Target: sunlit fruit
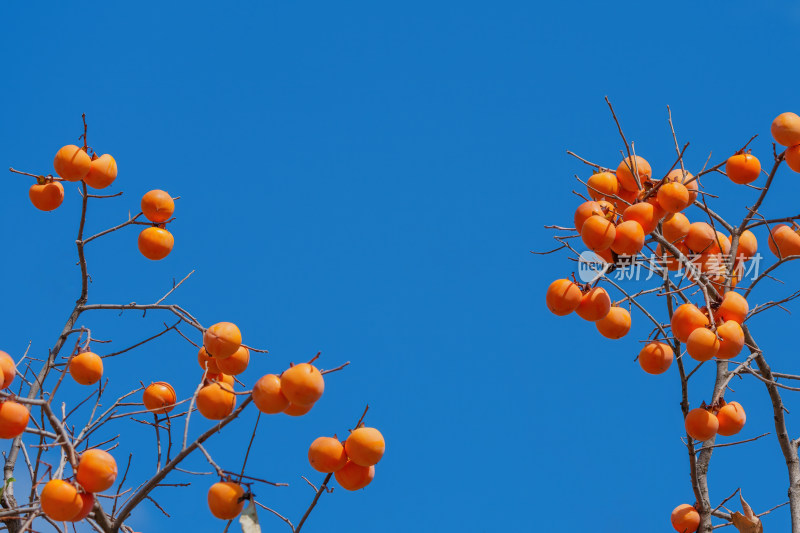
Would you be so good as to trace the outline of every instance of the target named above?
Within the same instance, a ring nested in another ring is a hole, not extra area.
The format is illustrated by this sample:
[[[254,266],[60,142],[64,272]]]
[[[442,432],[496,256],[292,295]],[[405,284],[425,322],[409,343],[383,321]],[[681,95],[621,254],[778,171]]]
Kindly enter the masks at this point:
[[[217,365],[222,372],[229,375],[237,375],[242,373],[248,367],[250,356],[249,350],[245,346],[240,346],[234,354],[229,357],[221,359],[217,359]]]
[[[800,172],[800,145],[788,147],[784,153],[784,159],[791,170],[795,172]]]
[[[112,455],[105,451],[98,449],[90,449],[81,454],[76,475],[76,479],[87,492],[100,492],[104,491],[112,486],[117,476],[117,465]]]
[[[649,181],[652,175],[652,170],[650,164],[643,158],[639,156],[631,156],[625,158],[619,165],[616,171],[616,176],[621,187],[630,191],[637,191]],[[638,176],[639,180],[638,186],[635,176]]]
[[[686,344],[686,348],[689,355],[694,359],[698,361],[708,361],[715,357],[719,351],[720,343],[716,333],[704,327],[699,327],[689,334]]]
[[[595,201],[587,201],[578,206],[574,215],[574,226],[577,231],[580,232],[582,226],[586,219],[593,215],[604,216],[604,213],[599,203]]]
[[[744,410],[740,404],[734,401],[726,404],[718,411],[717,416],[719,426],[717,432],[720,436],[731,436],[737,434],[744,427],[746,420],[746,415]]]
[[[382,457],[385,451],[385,442],[383,436],[377,429],[369,427],[360,427],[352,432],[346,440],[344,445],[347,456],[349,460],[361,466],[369,466],[377,464]]]
[[[244,506],[244,502],[242,498],[244,494],[244,490],[239,484],[229,481],[222,481],[212,485],[208,491],[207,500],[210,511],[217,518],[224,520],[232,520],[240,514]]]
[[[306,405],[300,405],[289,403],[282,412],[287,415],[295,417],[302,416],[308,413],[312,408],[314,404]]]
[[[593,200],[612,199],[619,191],[619,183],[615,175],[609,172],[598,172],[590,177],[587,182],[587,189],[590,196]]]
[[[0,371],[2,374],[2,385],[0,388],[9,388],[11,385],[16,375],[16,365],[12,357],[7,353],[3,351],[0,351]]]
[[[576,314],[585,320],[590,321],[596,321],[605,317],[609,312],[611,308],[611,300],[606,290],[600,287],[593,287],[583,294],[580,304],[575,310]]]
[[[117,166],[116,162],[112,156],[108,154],[104,154],[96,159],[92,160],[90,170],[84,178],[84,182],[89,186],[96,189],[102,189],[109,186],[117,178]]]
[[[729,291],[724,294],[723,299],[715,314],[715,316],[724,320],[732,320],[742,325],[749,311],[749,307],[748,303],[744,297],[735,291]]]
[[[207,353],[204,347],[200,347],[198,354],[198,362],[201,368],[208,371],[209,374],[214,374],[221,373],[217,363],[218,360]]]
[[[79,496],[78,489],[72,484],[60,479],[53,479],[46,483],[40,495],[40,502],[42,510],[49,518],[57,522],[70,521],[80,513],[83,507],[83,499]]]
[[[25,406],[12,400],[6,400],[0,403],[0,438],[8,439],[17,437],[23,433],[27,426],[29,419],[29,411]]]
[[[668,182],[682,183],[686,187],[689,194],[689,201],[688,205],[692,205],[698,197],[699,186],[698,182],[690,172],[676,168],[667,173],[666,180]]]
[[[313,365],[306,363],[303,363],[292,366],[281,374],[281,389],[286,398],[294,405],[303,406],[312,405],[323,395],[324,389],[324,378],[318,369]]]
[[[603,217],[598,215],[593,215],[584,222],[581,229],[581,237],[584,243],[590,250],[597,251],[608,249],[613,242],[616,234],[615,224]]]
[[[671,522],[674,529],[680,533],[693,533],[698,529],[700,522],[700,516],[696,509],[692,505],[686,504],[681,504],[674,509],[671,514]]]
[[[606,316],[594,322],[596,327],[601,335],[610,339],[619,339],[623,337],[629,332],[631,325],[631,317],[629,311],[624,308],[616,306],[612,306]]]
[[[660,220],[664,217],[665,213],[657,202],[647,202],[636,203],[626,208],[623,214],[623,221],[635,221],[639,223],[646,235],[655,230]]]
[[[349,460],[345,466],[335,472],[334,476],[341,487],[347,490],[352,491],[358,490],[367,486],[374,478],[375,466],[361,466]]]
[[[102,358],[98,355],[92,352],[87,351],[74,356],[70,362],[69,367],[69,372],[72,378],[78,383],[84,385],[91,385],[98,382],[101,378],[103,374],[103,365]]]
[[[54,159],[54,168],[57,174],[65,180],[73,182],[83,180],[88,173],[91,167],[91,157],[81,148],[74,145],[67,145],[59,149]]]
[[[754,257],[758,249],[758,244],[755,236],[750,230],[744,230],[739,237],[738,249],[736,253],[737,259],[746,261]]]
[[[769,248],[776,257],[783,258],[794,255],[800,255],[800,236],[795,229],[784,224],[780,224],[771,228],[768,241]]]
[[[625,221],[617,225],[614,239],[610,247],[613,251],[619,255],[635,255],[639,253],[644,246],[645,234],[641,225],[635,221]]]
[[[153,260],[160,260],[166,257],[172,251],[174,244],[174,238],[170,232],[163,228],[155,227],[148,227],[141,232],[138,239],[138,247],[141,253],[147,258]]]
[[[704,408],[695,408],[688,413],[685,419],[685,427],[688,434],[695,440],[704,441],[708,440],[716,435],[718,428],[718,420],[715,415]]]
[[[255,406],[262,412],[269,414],[274,414],[282,412],[289,406],[289,401],[284,395],[281,390],[281,380],[279,376],[272,374],[267,374],[258,380],[255,384],[251,393]]]
[[[697,328],[704,327],[709,324],[708,317],[697,308],[694,304],[687,303],[681,305],[674,311],[670,322],[673,335],[681,342],[686,342],[690,334]]]
[[[196,399],[196,404],[199,411],[204,417],[213,420],[220,420],[228,416],[233,412],[236,402],[236,397],[231,386],[225,383],[220,382],[216,382],[205,386],[198,393]]]
[[[338,439],[331,437],[319,437],[312,442],[308,452],[308,457],[310,465],[316,470],[323,473],[330,473],[335,472],[340,469],[346,464],[348,457],[342,444]]]
[[[675,213],[685,210],[690,204],[690,195],[687,187],[680,183],[676,182],[667,182],[660,186],[658,190],[657,197],[660,206],[666,213]]]
[[[31,186],[29,190],[29,197],[33,205],[38,209],[44,211],[51,211],[59,207],[63,201],[64,197],[64,189],[60,182],[51,181],[40,184],[38,183]]]
[[[748,184],[756,180],[759,176],[761,172],[761,165],[759,160],[753,155],[745,153],[732,155],[727,161],[725,167],[726,173],[731,181],[738,184]]]
[[[170,219],[174,211],[174,202],[171,196],[166,192],[162,190],[151,190],[142,197],[141,204],[141,208],[142,212],[147,219],[155,223],[163,223]]]
[[[208,353],[219,360],[232,356],[239,348],[242,342],[242,337],[239,328],[234,324],[230,322],[219,322],[208,328],[203,334],[203,344]]]
[[[163,414],[167,413],[174,409],[174,405],[177,400],[175,391],[171,385],[165,382],[159,382],[151,383],[145,390],[143,394],[143,402],[146,408],[154,413]]]
[[[551,283],[546,294],[546,304],[549,310],[554,314],[558,316],[564,316],[573,312],[581,302],[582,294],[579,287],[574,283],[566,279],[560,279]]]
[[[684,244],[691,250],[696,253],[701,253],[709,249],[714,242],[716,237],[716,233],[712,226],[704,222],[695,222],[690,225],[688,232],[684,240]]]
[[[662,342],[651,342],[643,347],[639,354],[638,361],[643,370],[650,374],[660,374],[666,371],[670,366],[674,357],[674,352],[671,346]]]
[[[687,217],[681,213],[675,213],[671,215],[667,215],[662,224],[662,233],[664,237],[668,242],[675,243],[684,239],[688,234],[690,227],[690,223]]]
[[[719,350],[717,354],[717,358],[722,359],[729,359],[739,354],[743,348],[745,340],[743,330],[739,323],[733,320],[729,320],[717,327],[717,333],[721,340]]]
[[[74,522],[77,522],[86,518],[91,514],[95,500],[94,494],[86,492],[80,492],[79,497],[81,498],[82,504],[81,511],[75,516],[70,520]]]
[[[800,144],[800,116],[792,112],[785,112],[777,116],[773,121],[771,125],[771,133],[776,142],[781,145],[789,147]]]

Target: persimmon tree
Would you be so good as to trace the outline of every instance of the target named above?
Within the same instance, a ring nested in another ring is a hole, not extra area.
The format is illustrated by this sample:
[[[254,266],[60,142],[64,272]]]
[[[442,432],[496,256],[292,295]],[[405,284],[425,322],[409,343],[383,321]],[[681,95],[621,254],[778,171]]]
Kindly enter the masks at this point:
[[[800,116],[784,112],[771,122],[772,153],[756,157],[747,147],[755,136],[721,162],[689,172],[683,160],[689,144],[679,145],[670,111],[668,121],[676,154],[671,167],[657,170],[635,151],[634,142],[628,142],[611,103],[606,100],[625,149],[612,159],[621,163],[607,166],[567,152],[592,169],[587,181],[575,176],[586,193],[573,191],[583,199],[577,207],[572,225],[549,226],[559,247],[539,255],[565,251],[578,266],[576,274],[551,282],[546,293],[546,307],[558,317],[573,313],[593,323],[601,336],[619,340],[629,333],[632,320],[644,320],[651,331],[638,351],[637,361],[646,374],[662,374],[676,366],[684,426],[674,430],[681,435],[688,454],[688,480],[694,501],[676,501],[670,520],[676,532],[706,532],[728,526],[750,533],[764,530],[759,517],[788,504],[792,532],[800,532],[800,435],[789,432],[782,394],[800,389],[783,383],[787,380],[800,380],[800,375],[773,370],[746,321],[758,313],[783,310],[786,303],[800,297],[796,289],[777,299],[758,299],[764,284],[775,280],[781,266],[800,257],[800,214],[762,213],[762,204],[784,168],[800,173]],[[775,438],[786,463],[789,500],[757,513],[743,500],[739,487],[724,499],[709,492],[710,465],[715,448],[744,444],[768,436],[744,434],[747,406],[737,401],[729,383],[737,377],[760,381],[771,403]],[[726,219],[713,209],[718,176],[753,191],[752,205],[745,206],[740,220]],[[694,385],[692,378],[703,365],[715,365],[714,385],[708,391]],[[726,505],[738,492],[743,511],[731,511]],[[759,249],[775,259],[763,261]]]
[[[266,480],[246,465],[262,415],[303,416],[322,398],[328,374],[345,369],[349,361],[323,371],[316,367],[320,353],[306,361],[267,373],[249,387],[236,377],[251,365],[265,370],[271,366],[266,350],[244,345],[239,327],[227,321],[206,326],[183,306],[173,302],[176,290],[186,282],[191,273],[152,303],[94,303],[90,298],[87,255],[94,240],[113,238],[116,233],[139,227],[138,249],[148,260],[163,260],[171,253],[175,238],[166,228],[174,220],[175,198],[159,188],[146,193],[140,202],[141,212],[115,225],[89,235],[88,206],[123,194],[97,194],[117,179],[117,164],[112,155],[96,153],[87,143],[87,127],[84,115],[82,145],[67,145],[58,150],[53,163],[55,174],[9,170],[19,176],[36,179],[28,191],[32,205],[41,212],[57,209],[66,198],[64,184],[77,186],[81,206],[75,243],[78,261],[77,300],[56,340],[46,351],[35,346],[18,355],[0,351],[0,437],[10,444],[4,458],[0,524],[11,533],[51,530],[66,532],[82,521],[100,533],[133,532],[128,520],[145,501],[169,516],[157,500],[159,487],[179,487],[186,492],[201,484],[207,498],[209,518],[215,515],[226,532],[237,516],[245,533],[260,531],[256,508],[268,511],[295,533],[300,532],[322,495],[333,490],[332,477],[344,490],[360,490],[370,483],[386,446],[379,430],[363,426],[367,408],[343,443],[336,435],[322,436],[310,443],[307,467],[327,475],[317,484],[299,475],[313,492],[305,512],[294,522],[254,496],[253,485],[284,487],[287,483]],[[111,399],[106,386],[117,377],[105,374],[102,360],[132,352],[164,335],[177,335],[186,342],[186,370],[197,374],[197,386],[179,395],[171,384],[161,381],[144,384]],[[101,333],[91,328],[93,312],[135,312],[171,314],[173,322],[154,334],[126,348],[110,350]],[[242,465],[233,465],[213,456],[204,445],[251,407],[259,410]],[[138,423],[154,427],[152,449],[127,455],[119,464],[113,453],[126,429]],[[194,452],[202,454],[213,472],[192,472],[182,467],[182,462]],[[155,459],[156,471],[137,486],[127,486],[129,472],[140,472]],[[65,378],[88,388],[80,398],[60,391]],[[14,488],[20,476],[30,477],[30,490],[22,493]]]

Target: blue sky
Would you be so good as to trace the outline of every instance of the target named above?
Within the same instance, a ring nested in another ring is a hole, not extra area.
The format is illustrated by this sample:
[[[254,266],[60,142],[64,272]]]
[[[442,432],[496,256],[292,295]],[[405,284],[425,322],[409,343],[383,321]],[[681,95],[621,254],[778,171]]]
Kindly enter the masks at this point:
[[[754,155],[770,160],[769,123],[780,112],[800,109],[792,60],[800,8],[788,2],[674,2],[661,5],[636,3],[412,2],[399,3],[220,3],[11,5],[0,7],[4,113],[0,137],[2,164],[34,172],[50,172],[54,152],[80,135],[80,113],[87,113],[90,145],[117,158],[120,175],[110,190],[124,196],[91,203],[88,232],[106,229],[136,212],[142,193],[157,187],[179,196],[173,253],[162,262],[148,262],[136,250],[136,231],[129,228],[88,247],[92,303],[150,302],[193,269],[197,272],[173,297],[207,325],[227,319],[240,325],[247,343],[270,349],[269,356],[254,356],[245,383],[321,352],[323,368],[351,361],[347,370],[330,376],[323,400],[305,418],[263,417],[247,472],[292,485],[288,488],[257,487],[257,498],[297,521],[313,495],[300,476],[321,480],[306,463],[307,447],[316,436],[346,432],[369,402],[368,423],[381,429],[388,444],[373,484],[361,492],[324,495],[307,530],[394,531],[420,530],[669,531],[668,513],[679,503],[692,502],[679,406],[680,387],[675,367],[662,376],[645,376],[633,359],[649,329],[638,313],[630,337],[608,342],[577,317],[555,318],[543,307],[546,286],[572,269],[565,256],[533,257],[528,251],[553,247],[543,224],[569,224],[576,204],[574,174],[588,174],[565,150],[616,167],[622,147],[602,96],[612,97],[628,137],[657,170],[670,168],[674,155],[665,106],[671,105],[680,141],[692,141],[686,157],[689,170],[726,157],[757,132]],[[32,341],[32,353],[42,355],[51,346],[79,293],[74,243],[80,196],[68,185],[65,204],[53,213],[39,213],[28,203],[26,179],[8,174],[0,209],[5,245],[1,349],[17,355]],[[784,501],[787,477],[776,442],[770,437],[748,445],[716,450],[711,467],[712,498],[716,503],[739,487],[758,512]],[[176,335],[106,362],[111,391],[122,394],[141,381],[168,380],[186,397],[199,379],[195,350]],[[86,314],[80,322],[120,349],[158,331],[166,315]],[[204,497],[211,478],[176,476],[174,482],[192,481],[189,489],[163,487],[154,496],[176,521],[209,531]],[[797,372],[783,314],[754,319],[752,327],[777,371]],[[121,463],[133,451],[136,485],[156,466],[152,430],[119,420],[113,430],[125,435],[115,454]],[[256,413],[252,409],[208,446],[214,456],[234,471],[239,468]],[[747,437],[771,430],[771,412],[763,386],[748,378],[733,386],[748,414]],[[754,194],[711,176],[704,186],[718,190],[718,211],[739,218]],[[763,210],[772,215],[795,213],[796,176],[785,170]],[[162,531],[160,511],[146,502],[130,522],[140,531]],[[700,371],[692,385],[695,404],[709,396],[714,376]],[[72,403],[86,391],[68,382],[59,399]],[[781,509],[764,523],[784,524],[788,512]],[[262,522],[278,531],[284,526],[264,513]],[[199,454],[186,468],[207,468]],[[774,286],[754,296],[767,300]],[[195,432],[210,426],[198,417]]]

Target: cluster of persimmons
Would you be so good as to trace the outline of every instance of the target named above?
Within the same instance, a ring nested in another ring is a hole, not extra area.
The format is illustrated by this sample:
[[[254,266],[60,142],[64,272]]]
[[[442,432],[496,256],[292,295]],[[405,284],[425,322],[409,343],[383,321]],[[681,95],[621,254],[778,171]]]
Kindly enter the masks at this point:
[[[250,350],[243,344],[240,329],[231,322],[219,322],[204,330],[197,361],[203,370],[202,381],[192,400],[200,414],[210,420],[222,420],[232,414],[236,406],[235,377],[245,371],[250,362]],[[109,489],[117,476],[117,465],[111,454],[99,449],[90,449],[75,457],[75,471],[70,478],[49,480],[40,495],[41,511],[54,521],[80,521],[90,515],[95,499],[95,494]],[[376,428],[358,427],[343,444],[335,438],[322,437],[314,441],[308,453],[311,466],[321,472],[334,473],[339,484],[349,491],[366,487],[373,479],[376,465],[383,455],[385,448],[384,438]],[[112,155],[89,155],[88,146],[66,145],[58,151],[54,160],[55,175],[35,176],[38,182],[29,189],[30,202],[41,211],[51,211],[60,206],[64,198],[63,181],[80,182],[95,189],[107,188],[117,177],[117,165]],[[307,363],[292,365],[279,375],[267,374],[258,380],[250,393],[254,404],[262,413],[301,416],[310,411],[323,394],[325,386],[323,374],[312,364],[316,357]],[[145,257],[152,260],[164,259],[174,246],[173,236],[164,228],[174,213],[174,199],[163,190],[150,190],[141,200],[141,212],[152,224],[136,222],[149,226],[139,234],[138,248]],[[208,506],[214,516],[227,520],[235,518],[242,510],[245,498],[245,489],[229,477],[211,486],[208,492]],[[103,376],[103,358],[86,347],[72,355],[67,362],[67,370],[72,379],[80,385],[95,385]],[[26,430],[30,417],[28,408],[11,395],[0,402],[0,438],[11,439],[21,436]],[[168,382],[156,381],[144,388],[142,400],[147,410],[157,415],[170,413],[179,402],[174,388]],[[16,365],[10,354],[0,351],[0,389],[8,389],[16,377]]]
[[[584,244],[610,266],[632,264],[629,260],[644,251],[647,236],[655,232],[672,246],[658,245],[654,253],[663,267],[672,272],[685,269],[684,276],[693,281],[702,272],[717,291],[723,293],[721,301],[702,306],[686,303],[675,308],[670,320],[672,336],[685,345],[687,354],[697,361],[728,360],[738,355],[746,344],[742,325],[750,310],[747,300],[735,290],[743,264],[756,256],[758,245],[756,236],[747,229],[740,234],[735,258],[730,258],[732,237],[715,230],[709,223],[690,220],[683,212],[694,203],[700,193],[697,179],[682,167],[670,170],[662,179],[654,179],[650,164],[642,157],[634,155],[624,158],[615,171],[600,169],[586,181],[589,200],[579,205],[574,213],[574,226]],[[605,288],[596,286],[602,276],[598,275],[592,284],[564,278],[553,281],[546,291],[546,305],[554,315],[565,316],[575,312],[580,318],[593,323],[600,334],[610,339],[621,339],[631,329],[631,313],[621,305],[627,298],[614,304]],[[717,435],[728,436],[737,434],[745,424],[745,411],[739,403],[720,400],[711,405],[706,405],[690,410],[685,418],[685,430],[694,440],[705,441]],[[774,140],[787,148],[784,157],[790,169],[800,173],[800,115],[784,113],[774,119],[771,130]],[[651,339],[639,352],[638,363],[647,374],[661,374],[669,368],[675,356],[672,345]],[[728,158],[725,165],[725,174],[735,184],[750,184],[761,175],[761,164],[756,157],[742,149]],[[780,223],[769,228],[768,247],[778,259],[800,254],[800,229]],[[700,517],[694,505],[684,504],[672,511],[672,525],[680,533],[693,533],[699,525]]]

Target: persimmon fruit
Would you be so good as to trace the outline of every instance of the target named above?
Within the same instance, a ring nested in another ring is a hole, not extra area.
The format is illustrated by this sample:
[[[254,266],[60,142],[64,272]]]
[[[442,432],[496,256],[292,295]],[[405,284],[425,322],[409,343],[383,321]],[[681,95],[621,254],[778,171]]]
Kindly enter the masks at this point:
[[[701,520],[698,512],[692,505],[686,504],[681,504],[674,509],[671,514],[671,522],[674,529],[680,533],[694,533],[698,528]]]
[[[338,439],[331,437],[319,437],[311,443],[308,452],[308,459],[311,466],[319,472],[326,473],[330,473],[335,472],[340,469],[346,464],[348,457],[342,444]]]
[[[796,172],[800,172],[800,145],[796,145],[790,147],[785,150],[784,155],[784,159],[787,164],[792,171]]]
[[[159,381],[151,384],[145,388],[143,395],[143,402],[146,408],[151,411],[158,414],[164,414],[173,410],[177,399],[175,391],[171,385],[163,381]]]
[[[647,373],[656,375],[664,372],[670,367],[674,357],[674,352],[671,346],[662,342],[650,342],[642,348],[639,354],[638,361],[642,369]]]
[[[220,360],[231,356],[240,348],[242,341],[242,337],[239,328],[234,324],[230,322],[219,322],[208,328],[203,334],[203,344],[206,349],[207,353]]]
[[[616,306],[612,306],[606,316],[594,322],[599,333],[604,337],[611,339],[619,339],[627,335],[631,327],[631,317],[629,311],[622,307]]]
[[[196,396],[196,404],[199,412],[206,418],[213,420],[222,420],[233,412],[236,402],[236,397],[231,386],[226,383],[219,382],[215,382],[203,387]]]
[[[141,232],[138,239],[138,247],[143,256],[151,260],[160,260],[166,257],[172,250],[174,246],[174,237],[168,230],[158,227],[148,227]]]
[[[245,492],[240,484],[229,481],[222,481],[214,484],[210,487],[207,496],[207,500],[208,506],[211,512],[216,518],[224,520],[232,520],[240,514],[244,506],[244,502],[242,498]]]
[[[712,359],[718,354],[720,346],[720,341],[715,332],[703,327],[699,327],[690,333],[686,342],[686,348],[689,356],[698,361],[707,361]]]
[[[592,175],[587,181],[587,188],[589,195],[593,200],[611,199],[619,193],[620,186],[616,176],[612,173],[608,172],[599,172]]]
[[[229,357],[221,359],[217,359],[217,365],[220,371],[228,375],[238,375],[245,371],[249,363],[250,355],[249,351],[245,346],[240,346],[234,354]]]
[[[652,170],[650,165],[647,160],[637,155],[626,157],[619,165],[616,171],[616,176],[621,187],[629,191],[637,191],[649,181],[652,175]],[[638,186],[634,176],[638,176],[639,180]]]
[[[726,162],[725,169],[726,173],[731,181],[737,184],[747,184],[751,183],[757,179],[761,172],[761,165],[759,160],[753,155],[745,153],[736,154],[728,158]]]
[[[289,403],[282,412],[287,415],[295,417],[302,416],[308,413],[312,409],[314,404],[306,405],[300,405]]]
[[[104,154],[95,159],[91,160],[90,170],[83,179],[87,185],[95,189],[102,189],[107,187],[113,183],[117,176],[117,165],[115,160],[110,154]]]
[[[794,255],[800,255],[800,236],[795,229],[784,224],[780,224],[771,228],[768,240],[769,248],[776,257],[783,258]]]
[[[33,205],[38,209],[44,211],[51,211],[57,208],[62,204],[64,197],[64,189],[60,182],[50,181],[40,184],[38,183],[31,186],[29,190],[29,197]]]
[[[385,451],[385,442],[383,437],[379,430],[369,427],[361,427],[354,430],[347,438],[344,445],[345,451],[349,460],[361,466],[371,466],[377,464],[381,459]]]
[[[374,477],[375,471],[375,466],[361,466],[349,460],[344,466],[333,474],[340,486],[346,490],[351,491],[359,490],[370,484]]]
[[[2,385],[0,388],[9,388],[11,385],[16,375],[16,365],[12,357],[7,353],[3,351],[0,351],[0,372],[2,372]]]
[[[314,366],[308,363],[303,363],[292,366],[281,374],[281,390],[290,403],[299,406],[305,406],[312,405],[323,395],[324,389],[324,378],[318,369]]]
[[[83,149],[75,145],[67,145],[59,149],[54,158],[54,168],[57,174],[66,181],[74,182],[84,179],[90,170],[91,166],[91,158]]]
[[[701,253],[709,249],[715,241],[717,233],[710,224],[703,222],[695,222],[690,224],[688,232],[684,239],[684,244],[691,250],[697,253]]]
[[[79,497],[81,498],[82,506],[80,512],[70,521],[76,522],[80,521],[88,517],[92,511],[95,500],[94,494],[87,492],[80,492]]]
[[[611,300],[606,290],[600,287],[593,287],[583,294],[580,304],[575,310],[576,314],[585,320],[590,321],[596,321],[605,317],[609,312],[611,308]]]
[[[688,207],[690,203],[690,195],[688,189],[682,183],[674,182],[667,182],[660,186],[657,193],[657,198],[660,206],[666,213],[676,213],[682,211]]]
[[[668,242],[675,243],[684,239],[688,234],[690,227],[690,223],[687,217],[681,213],[674,213],[670,215],[667,215],[662,224],[662,233],[664,237]]]
[[[204,347],[200,347],[198,354],[198,362],[200,366],[203,370],[207,370],[208,374],[216,374],[220,373],[217,359],[209,355]]]
[[[69,372],[72,378],[78,383],[82,385],[91,385],[98,382],[102,378],[103,372],[103,365],[102,358],[94,352],[87,351],[74,356],[70,362],[69,368]]]
[[[642,227],[637,221],[629,220],[621,223],[616,226],[615,237],[609,248],[619,255],[637,255],[644,248],[645,233]]]
[[[103,450],[97,449],[90,449],[81,454],[76,475],[76,479],[85,490],[92,493],[105,491],[113,485],[118,473],[117,465],[115,460],[112,455]]]
[[[646,201],[636,203],[626,208],[623,213],[623,221],[634,221],[639,223],[645,234],[649,234],[657,228],[658,223],[666,214],[657,202],[650,202]]]
[[[749,306],[747,300],[740,294],[734,291],[729,291],[724,294],[721,304],[714,315],[724,320],[733,320],[741,325],[744,321],[749,311]]]
[[[717,354],[717,359],[729,359],[734,357],[740,353],[744,346],[744,334],[740,324],[733,320],[729,320],[717,327],[717,333],[721,340],[719,350]]]
[[[581,302],[582,294],[579,287],[574,283],[567,279],[558,279],[551,283],[547,290],[546,297],[546,304],[549,310],[554,314],[558,316],[565,316],[573,312]]]
[[[734,401],[727,404],[720,408],[716,416],[719,424],[717,434],[724,436],[731,436],[737,434],[744,427],[746,420],[746,415],[744,410],[740,404]]]
[[[174,211],[174,202],[171,196],[165,191],[156,189],[148,192],[144,195],[141,201],[141,211],[147,219],[155,223],[163,223],[170,219]]]
[[[46,483],[40,495],[40,502],[42,510],[50,519],[60,522],[65,521],[72,521],[81,511],[83,507],[83,500],[80,496],[76,487],[72,484],[66,481],[59,479],[53,479]]]
[[[689,411],[685,419],[685,427],[688,434],[694,439],[700,441],[705,441],[713,437],[717,432],[719,424],[716,416],[705,408],[696,408]]]
[[[779,144],[788,147],[794,146],[800,144],[800,116],[792,112],[786,112],[778,115],[773,121],[771,125],[771,133],[775,141]]]
[[[608,249],[613,242],[616,234],[616,228],[612,222],[601,216],[597,215],[592,215],[583,224],[581,230],[581,238],[585,245],[592,251],[600,251]]]
[[[267,414],[274,414],[282,412],[289,406],[289,401],[282,392],[281,387],[281,378],[273,374],[267,374],[258,380],[253,387],[251,395],[254,403],[259,410]]]
[[[23,434],[28,424],[30,415],[28,409],[23,405],[12,400],[6,400],[0,403],[0,438],[8,439],[17,437]]]
[[[707,316],[698,309],[694,304],[688,303],[680,305],[674,312],[670,322],[673,335],[681,342],[686,342],[690,334],[697,328],[704,327],[709,324],[709,320]]]

